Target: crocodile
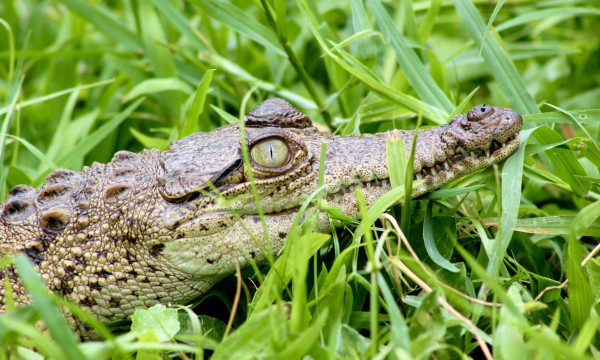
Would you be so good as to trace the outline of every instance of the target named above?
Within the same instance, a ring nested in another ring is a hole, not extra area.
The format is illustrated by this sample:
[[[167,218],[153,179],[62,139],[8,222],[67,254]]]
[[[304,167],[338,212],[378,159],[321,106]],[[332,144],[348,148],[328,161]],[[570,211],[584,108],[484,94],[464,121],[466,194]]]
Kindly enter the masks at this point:
[[[360,186],[367,206],[391,189],[386,158],[386,138],[401,137],[409,154],[415,130],[395,130],[373,134],[333,135],[319,132],[307,116],[282,99],[272,97],[248,113],[243,124],[230,124],[205,133],[196,133],[173,142],[166,150],[118,151],[108,164],[94,163],[78,172],[62,169],[50,173],[39,190],[25,184],[12,188],[0,209],[0,255],[26,254],[49,289],[76,304],[106,323],[125,320],[138,308],[149,307],[157,303],[186,304],[206,291],[218,281],[251,262],[264,263],[269,255],[277,255],[283,247],[299,207],[322,183],[323,199],[351,218],[361,217],[353,189]],[[415,185],[412,198],[437,189],[455,179],[506,159],[518,148],[522,118],[515,110],[479,104],[464,114],[455,115],[447,124],[418,131],[414,156]],[[3,278],[8,277],[11,296],[18,307],[31,301],[14,267],[10,265],[0,270]],[[0,285],[0,312],[6,312],[5,287]],[[330,231],[329,223],[322,222],[318,231]],[[324,167],[319,174],[322,153]]]

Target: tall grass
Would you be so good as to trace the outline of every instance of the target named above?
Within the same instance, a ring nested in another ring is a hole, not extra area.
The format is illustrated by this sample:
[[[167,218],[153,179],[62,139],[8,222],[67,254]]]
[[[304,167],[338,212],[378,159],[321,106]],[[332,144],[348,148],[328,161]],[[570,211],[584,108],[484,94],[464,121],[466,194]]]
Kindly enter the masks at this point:
[[[165,148],[170,140],[237,121],[240,112],[273,95],[286,98],[311,116],[312,120],[342,134],[425,127],[444,123],[453,115],[481,102],[513,107],[525,115],[521,148],[504,164],[466,176],[435,192],[397,207],[412,177],[404,168],[393,169],[396,187],[368,209],[362,206],[363,221],[356,223],[329,208],[316,193],[305,202],[304,212],[312,200],[328,212],[336,229],[331,236],[316,233],[310,219],[297,223],[281,256],[267,269],[242,270],[188,307],[140,310],[120,335],[111,335],[106,327],[47,291],[25,258],[2,258],[0,269],[13,262],[34,299],[33,305],[0,315],[0,358],[165,358],[170,356],[228,358],[278,357],[283,358],[454,358],[465,357],[590,359],[600,357],[600,266],[599,251],[600,85],[600,11],[596,0],[502,1],[495,3],[480,0],[368,1],[264,0],[256,1],[192,0],[109,1],[61,0],[5,0],[0,3],[0,194],[3,200],[9,188],[22,183],[39,186],[49,172],[61,166],[77,170],[93,161],[108,161],[118,149]],[[101,335],[96,342],[77,342],[55,306],[66,306]],[[47,332],[34,326],[43,318]],[[390,144],[390,159],[397,155]]]

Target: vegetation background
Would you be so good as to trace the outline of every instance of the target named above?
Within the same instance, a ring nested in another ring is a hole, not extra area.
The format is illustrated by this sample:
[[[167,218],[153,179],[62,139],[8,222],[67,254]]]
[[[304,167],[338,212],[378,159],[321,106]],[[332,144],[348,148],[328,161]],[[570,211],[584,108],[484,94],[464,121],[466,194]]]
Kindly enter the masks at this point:
[[[132,325],[116,336],[83,314],[79,316],[102,334],[100,341],[80,343],[56,314],[57,298],[38,291],[30,308],[0,315],[0,358],[204,358],[364,358],[434,358],[579,359],[600,358],[600,259],[596,256],[600,234],[599,148],[600,116],[600,8],[597,0],[493,1],[468,0],[338,1],[294,0],[106,0],[3,0],[0,4],[0,191],[3,200],[8,188],[21,183],[39,186],[48,172],[61,167],[78,170],[94,161],[106,162],[119,149],[164,148],[170,140],[233,122],[266,97],[283,97],[338,134],[425,127],[447,122],[451,115],[479,103],[513,107],[524,115],[523,146],[505,164],[473,174],[425,197],[390,208],[385,222],[375,222],[403,189],[403,183],[380,206],[368,209],[362,223],[342,223],[331,239],[305,228],[290,238],[283,257],[261,275],[245,270],[243,283],[231,277],[189,308],[158,307],[137,312]],[[34,289],[39,281],[29,265],[17,259],[22,278]],[[50,331],[42,333],[33,324],[43,318]],[[414,251],[398,242],[407,237]]]

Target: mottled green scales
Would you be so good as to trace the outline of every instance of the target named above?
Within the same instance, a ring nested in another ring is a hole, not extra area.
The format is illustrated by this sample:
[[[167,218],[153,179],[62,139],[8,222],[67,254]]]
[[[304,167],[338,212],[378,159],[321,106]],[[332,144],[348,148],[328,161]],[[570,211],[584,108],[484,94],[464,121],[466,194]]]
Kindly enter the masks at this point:
[[[318,174],[322,144],[327,143],[324,176],[326,200],[353,218],[359,215],[352,188],[361,186],[368,205],[390,189],[386,155],[386,139],[389,135],[402,137],[408,147],[414,132],[396,130],[386,133],[341,136],[319,133],[308,117],[281,99],[269,99],[250,112],[246,119],[246,140],[250,158],[250,165],[245,167],[242,157],[240,129],[237,124],[222,127],[207,133],[198,133],[174,142],[166,151],[145,150],[137,154],[124,151],[118,152],[108,164],[95,163],[81,171],[58,170],[49,175],[40,190],[24,185],[13,188],[0,208],[0,255],[23,253],[33,262],[48,287],[106,322],[126,319],[136,308],[152,306],[157,303],[184,304],[206,291],[219,280],[235,271],[236,265],[246,266],[251,258],[260,263],[266,256],[248,232],[264,245],[266,241],[258,212],[250,190],[249,176],[252,172],[265,216],[271,250],[276,254],[282,249],[298,208],[306,198],[318,188]],[[519,147],[518,134],[521,128],[521,116],[511,109],[479,105],[465,114],[456,115],[448,124],[419,131],[414,164],[415,179],[425,180],[412,192],[414,197],[435,189],[454,179],[503,160]],[[29,298],[11,266],[1,271],[4,278],[8,276],[17,305],[29,302]],[[216,196],[217,191],[224,198],[237,200],[225,206]],[[0,294],[0,311],[4,311],[4,287]],[[328,231],[327,221],[319,225],[322,231]],[[232,211],[240,217],[245,227],[233,216]]]

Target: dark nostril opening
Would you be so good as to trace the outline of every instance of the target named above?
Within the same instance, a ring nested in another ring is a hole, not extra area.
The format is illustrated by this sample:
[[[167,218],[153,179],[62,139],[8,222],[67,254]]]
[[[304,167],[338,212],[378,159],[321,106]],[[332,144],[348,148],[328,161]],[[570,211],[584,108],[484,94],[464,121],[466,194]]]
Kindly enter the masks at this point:
[[[493,113],[493,107],[489,105],[483,104],[481,104],[476,106],[469,111],[467,115],[467,119],[470,121],[477,121],[481,120],[490,114]]]

